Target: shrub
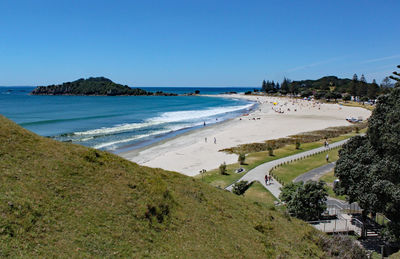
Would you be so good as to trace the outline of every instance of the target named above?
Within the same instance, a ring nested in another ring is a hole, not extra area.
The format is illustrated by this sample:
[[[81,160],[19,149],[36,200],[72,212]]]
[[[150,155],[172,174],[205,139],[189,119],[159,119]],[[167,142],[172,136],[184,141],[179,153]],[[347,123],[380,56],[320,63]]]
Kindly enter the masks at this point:
[[[296,149],[300,149],[301,144],[299,139],[296,139],[296,144],[295,142]]]
[[[350,101],[351,100],[351,96],[348,94],[347,94],[343,96],[343,100],[346,101]]]
[[[243,165],[245,161],[245,157],[246,158],[244,153],[240,153],[238,159],[238,163],[239,161],[240,165]]]
[[[269,156],[273,156],[273,147],[272,146],[268,146],[268,150]]]
[[[312,131],[289,136],[289,137],[270,140],[265,141],[265,143],[254,143],[238,145],[238,146],[220,150],[221,151],[229,153],[236,153],[234,154],[259,152],[268,150],[271,156],[270,148],[275,149],[281,148],[289,144],[293,144],[297,139],[302,143],[308,143],[318,141],[327,138],[333,138],[345,134],[349,133],[355,130],[358,134],[357,128],[359,130],[367,127],[367,120],[356,125],[336,127],[332,127],[321,130]]]
[[[232,192],[235,194],[240,195],[244,194],[245,192],[250,186],[248,183],[248,181],[239,181],[241,182],[236,182],[233,186]]]
[[[219,170],[221,175],[226,175],[227,174],[226,170],[227,172],[226,167],[226,163],[225,162],[223,163],[219,166]]]

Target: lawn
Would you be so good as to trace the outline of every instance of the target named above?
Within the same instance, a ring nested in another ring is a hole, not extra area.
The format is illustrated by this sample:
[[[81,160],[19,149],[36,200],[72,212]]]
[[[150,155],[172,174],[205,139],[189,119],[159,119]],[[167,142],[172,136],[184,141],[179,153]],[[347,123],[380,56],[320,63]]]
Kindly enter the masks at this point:
[[[337,179],[334,175],[334,170],[331,171],[321,177],[320,180],[322,180],[327,183],[328,194],[330,197],[346,201],[346,196],[344,195],[336,195],[333,190],[333,183],[335,179]]]
[[[240,179],[245,173],[261,164],[268,162],[288,156],[296,154],[316,148],[323,146],[324,141],[323,140],[315,142],[301,144],[300,149],[296,149],[294,144],[284,146],[284,147],[274,150],[274,155],[269,157],[268,151],[257,152],[248,154],[246,157],[245,165],[239,165],[239,163],[227,164],[227,171],[225,175],[221,175],[218,169],[211,170],[207,172],[202,175],[195,176],[195,178],[201,179],[205,182],[210,184],[216,187],[224,188],[228,186],[234,182]],[[332,143],[346,139],[356,135],[355,131],[335,138],[329,139],[329,142]],[[235,173],[236,168],[237,169],[243,167],[246,171],[242,173]],[[365,132],[365,130],[360,130],[361,133]]]
[[[244,197],[254,202],[262,203],[263,204],[273,206],[275,201],[277,201],[275,197],[266,189],[259,183],[258,182],[254,182],[246,192],[245,191]]]
[[[339,148],[335,148],[335,149],[311,156],[306,158],[289,164],[285,164],[280,166],[272,171],[275,178],[281,182],[285,184],[292,182],[296,177],[307,172],[311,170],[322,166],[327,163],[325,158],[328,153],[330,162],[338,160],[338,152]]]

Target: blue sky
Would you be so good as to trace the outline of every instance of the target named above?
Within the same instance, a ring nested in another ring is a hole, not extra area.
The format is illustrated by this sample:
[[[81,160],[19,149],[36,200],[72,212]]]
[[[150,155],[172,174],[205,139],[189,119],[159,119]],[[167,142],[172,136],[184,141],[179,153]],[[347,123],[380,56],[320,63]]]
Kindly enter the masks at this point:
[[[116,82],[136,86],[260,86],[262,79],[281,80],[285,76],[293,80],[314,79],[327,75],[352,78],[353,73],[364,74],[369,82],[375,77],[378,82],[391,73],[400,62],[400,41],[398,12],[400,8],[400,0],[371,1],[325,0],[305,1],[238,1],[234,0],[224,1],[215,0],[157,1],[145,0],[141,1],[37,0],[1,0],[0,5],[0,85],[44,85],[63,82],[91,76],[105,76]]]

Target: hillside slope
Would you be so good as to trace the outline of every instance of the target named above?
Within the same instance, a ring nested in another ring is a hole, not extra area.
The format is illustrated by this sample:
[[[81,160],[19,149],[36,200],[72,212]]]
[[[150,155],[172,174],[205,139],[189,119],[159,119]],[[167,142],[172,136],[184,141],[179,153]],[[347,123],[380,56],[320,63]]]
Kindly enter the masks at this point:
[[[318,245],[320,234],[307,224],[283,215],[279,212],[210,186],[198,180],[172,172],[139,166],[112,154],[67,143],[62,143],[35,135],[3,117],[0,117],[0,257],[128,257],[230,258],[234,257],[259,258],[276,258],[277,254],[284,258],[307,258],[323,257],[323,252]]]

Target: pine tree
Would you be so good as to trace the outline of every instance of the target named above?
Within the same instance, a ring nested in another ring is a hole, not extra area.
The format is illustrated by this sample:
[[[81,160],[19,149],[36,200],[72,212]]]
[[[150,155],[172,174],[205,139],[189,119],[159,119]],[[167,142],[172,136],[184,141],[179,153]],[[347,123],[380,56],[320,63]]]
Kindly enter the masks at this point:
[[[285,77],[284,78],[284,79],[281,85],[281,93],[283,94],[287,94],[289,92],[289,88],[290,80]]]
[[[367,96],[367,91],[368,91],[367,87],[367,83],[364,75],[362,73],[360,80],[358,84],[357,95],[361,97]]]
[[[378,93],[380,89],[379,90],[379,85],[377,84],[375,79],[374,78],[372,84],[369,84],[368,87],[367,95],[369,99],[376,99]]]
[[[263,80],[261,89],[262,89],[263,92],[267,92],[267,87],[266,82],[267,81]]]
[[[350,93],[352,96],[356,96],[357,94],[358,78],[357,74],[354,74],[353,77],[351,84]]]
[[[395,71],[394,70],[393,75],[390,76],[391,79],[396,81],[395,86],[396,87],[400,86],[400,73]],[[400,69],[400,65],[399,65],[396,67]]]

